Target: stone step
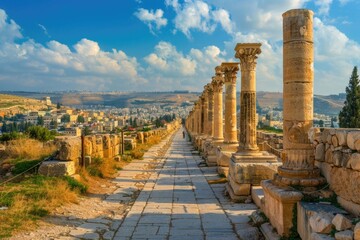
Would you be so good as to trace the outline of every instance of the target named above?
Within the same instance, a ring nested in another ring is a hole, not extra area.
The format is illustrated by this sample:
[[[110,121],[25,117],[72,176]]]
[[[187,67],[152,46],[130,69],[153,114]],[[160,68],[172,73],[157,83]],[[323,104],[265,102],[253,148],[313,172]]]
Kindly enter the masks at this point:
[[[270,223],[265,223],[261,225],[260,229],[262,233],[266,240],[280,240],[280,237],[276,232]]]
[[[263,210],[263,202],[262,204],[264,197],[264,192],[261,186],[252,186],[251,189],[251,196],[253,201],[257,206],[258,207]]]

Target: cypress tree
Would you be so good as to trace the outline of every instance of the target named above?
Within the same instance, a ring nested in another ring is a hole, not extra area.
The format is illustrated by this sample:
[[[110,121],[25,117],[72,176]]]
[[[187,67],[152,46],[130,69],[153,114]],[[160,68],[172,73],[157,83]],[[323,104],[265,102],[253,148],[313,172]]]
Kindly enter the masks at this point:
[[[346,100],[345,100],[343,109],[340,111],[339,116],[339,126],[343,128],[360,128],[360,95],[359,76],[357,72],[357,68],[356,65],[353,69],[352,74],[349,81],[349,85],[346,88]]]

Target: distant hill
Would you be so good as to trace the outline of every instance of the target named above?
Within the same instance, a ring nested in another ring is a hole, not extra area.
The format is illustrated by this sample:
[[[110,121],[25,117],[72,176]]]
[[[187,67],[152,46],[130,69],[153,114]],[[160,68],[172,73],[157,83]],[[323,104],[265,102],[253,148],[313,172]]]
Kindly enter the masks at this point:
[[[6,94],[11,94],[21,96],[28,98],[42,99],[46,96],[50,96],[53,103],[59,102],[66,106],[97,105],[111,106],[120,108],[129,107],[151,106],[155,105],[164,106],[178,106],[186,102],[193,102],[197,100],[200,93],[182,92],[56,92],[50,93],[28,92],[6,92]],[[342,94],[325,96],[319,95],[314,95],[314,112],[329,115],[337,115],[341,109],[345,100],[345,93],[340,93]],[[257,101],[261,108],[278,108],[282,109],[282,100],[283,94],[280,92],[265,92],[257,92]],[[237,98],[239,100],[239,92]]]
[[[48,108],[44,101],[36,99],[28,98],[14,95],[6,94],[0,94],[0,112],[5,115],[9,113],[16,113],[23,110],[39,110],[46,109]]]

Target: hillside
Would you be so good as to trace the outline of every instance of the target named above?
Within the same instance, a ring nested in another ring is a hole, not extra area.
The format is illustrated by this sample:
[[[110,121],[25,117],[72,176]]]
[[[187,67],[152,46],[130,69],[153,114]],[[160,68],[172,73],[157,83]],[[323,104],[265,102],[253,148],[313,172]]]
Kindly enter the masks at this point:
[[[121,108],[128,107],[135,107],[159,105],[162,106],[178,106],[185,102],[193,102],[197,100],[200,93],[185,93],[163,92],[54,92],[50,93],[28,92],[10,92],[12,93],[7,93],[29,98],[42,99],[46,96],[50,96],[53,103],[59,102],[66,106],[82,106],[99,105],[117,107]],[[345,100],[345,94],[339,94],[337,95],[331,95],[327,96],[317,95],[314,96],[314,112],[329,115],[337,115],[341,109]],[[263,108],[282,108],[282,92],[257,92],[257,98],[259,105]],[[3,101],[0,101],[0,106],[7,107],[14,105],[23,105],[26,98],[14,97],[12,101],[6,101],[5,97]],[[35,105],[46,107],[37,100],[32,100]],[[0,95],[0,96],[7,96],[8,99],[10,95]],[[239,92],[238,94],[237,99],[239,99]]]
[[[9,113],[16,113],[20,112],[24,110],[37,110],[46,109],[48,108],[44,101],[35,99],[27,98],[19,96],[7,94],[0,94],[0,113],[1,115],[5,115]]]

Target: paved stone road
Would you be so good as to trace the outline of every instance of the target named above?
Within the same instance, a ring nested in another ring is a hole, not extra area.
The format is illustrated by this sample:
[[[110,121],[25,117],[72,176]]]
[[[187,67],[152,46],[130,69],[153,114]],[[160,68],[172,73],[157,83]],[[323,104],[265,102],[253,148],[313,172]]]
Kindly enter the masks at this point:
[[[14,236],[10,239],[57,239],[61,240],[98,239],[108,240],[113,239],[170,239],[179,239],[184,240],[201,239],[232,240],[230,239],[259,240],[259,230],[249,224],[249,215],[258,208],[253,204],[231,203],[224,194],[225,184],[208,184],[208,180],[220,179],[214,167],[197,167],[202,160],[187,140],[182,138],[182,129],[180,129],[171,143],[171,135],[145,153],[143,160],[134,160],[123,168],[113,180],[116,186],[114,192],[101,201],[95,203],[88,200],[88,212],[94,212],[90,218],[77,213],[74,215],[62,214],[47,220],[49,223],[33,231]],[[161,157],[169,144],[172,143],[164,157]]]
[[[259,239],[258,230],[249,224],[249,217],[252,212],[258,208],[253,204],[240,204],[231,203],[224,195],[224,184],[215,184],[209,185],[207,180],[218,178],[215,168],[205,167],[200,169],[197,164],[201,162],[201,158],[196,154],[192,154],[193,147],[182,138],[182,129],[176,135],[172,144],[163,161],[152,173],[138,197],[118,229],[117,229],[113,239],[217,239],[225,239],[229,240],[234,239]]]

